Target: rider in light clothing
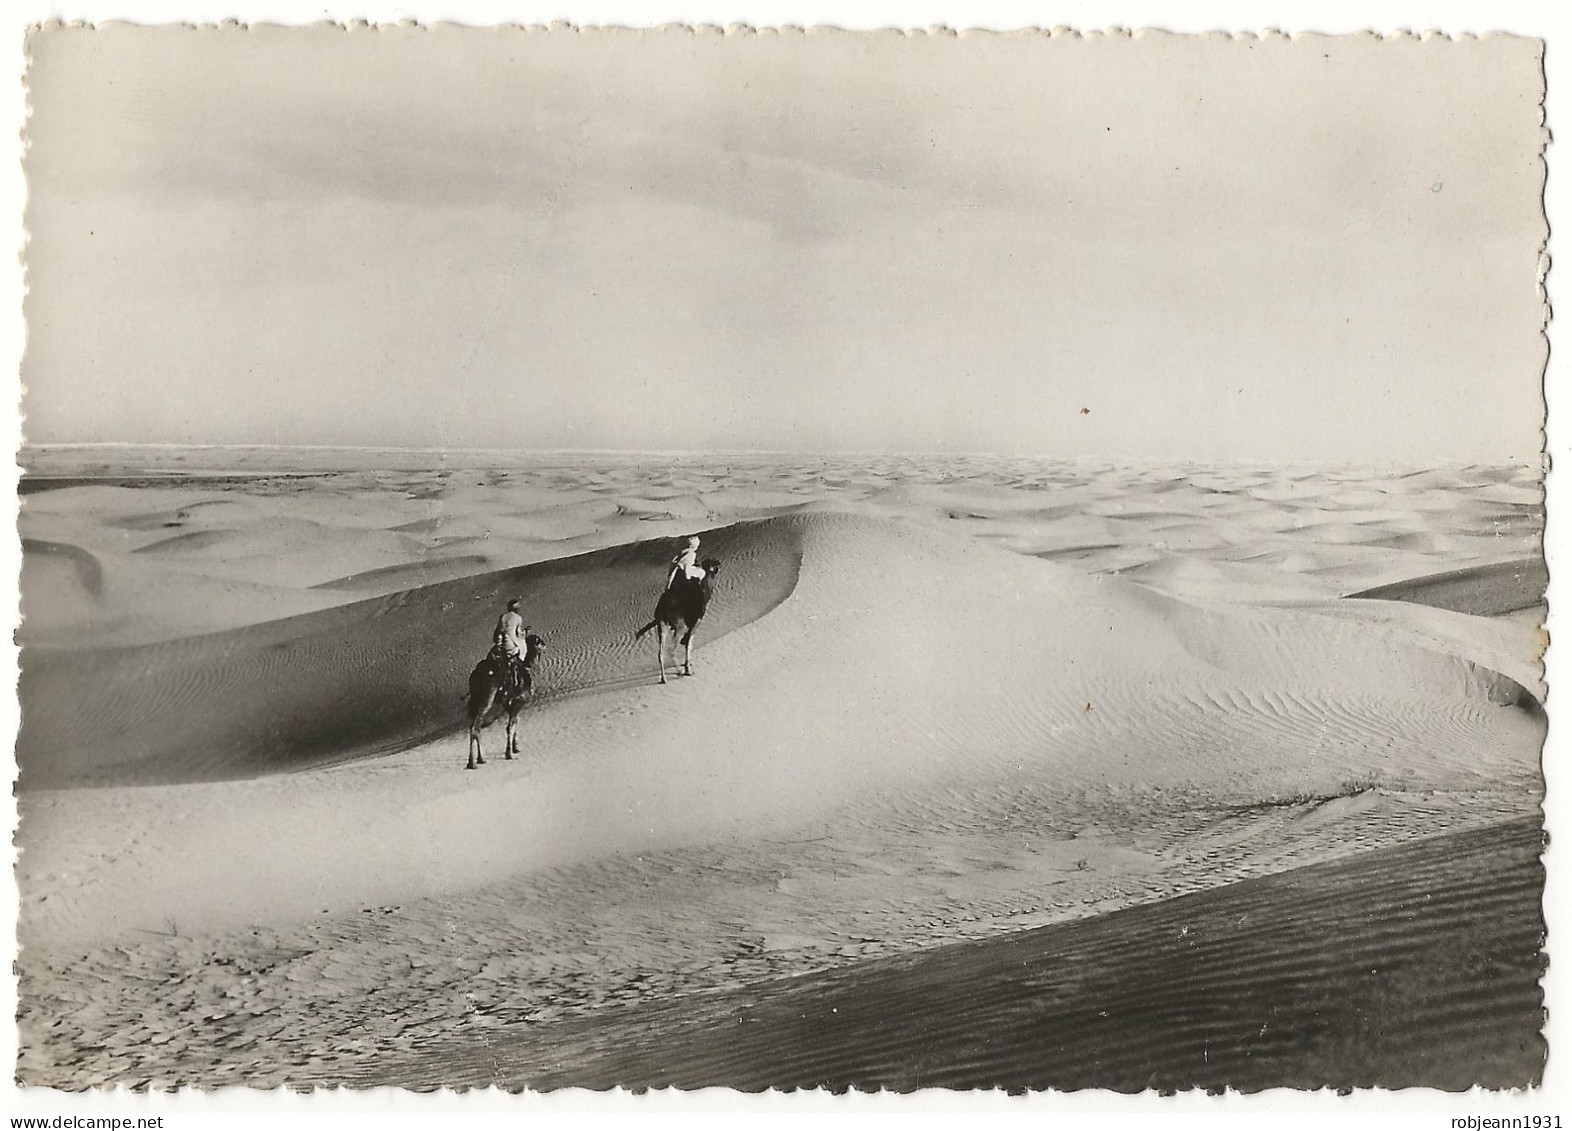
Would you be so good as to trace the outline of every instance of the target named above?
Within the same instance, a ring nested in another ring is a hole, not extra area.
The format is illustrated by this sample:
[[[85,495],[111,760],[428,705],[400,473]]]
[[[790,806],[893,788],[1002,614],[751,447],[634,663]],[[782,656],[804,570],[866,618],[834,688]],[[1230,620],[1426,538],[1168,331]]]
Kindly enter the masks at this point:
[[[666,587],[668,591],[680,576],[693,580],[701,580],[705,575],[705,571],[696,563],[701,540],[695,535],[688,539],[685,547],[671,562]]]
[[[506,660],[508,678],[516,684],[522,681],[521,668],[527,652],[527,642],[528,628],[519,612],[520,600],[515,598],[508,601],[506,610],[500,617],[494,632],[494,644],[501,649]]]

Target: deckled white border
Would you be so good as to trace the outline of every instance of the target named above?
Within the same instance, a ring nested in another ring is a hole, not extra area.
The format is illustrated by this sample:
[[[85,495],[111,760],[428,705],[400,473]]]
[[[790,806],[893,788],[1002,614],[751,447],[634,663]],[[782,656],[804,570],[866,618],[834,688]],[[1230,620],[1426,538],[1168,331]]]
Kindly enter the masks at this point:
[[[216,1094],[149,1095],[18,1091],[8,1077],[16,1056],[14,980],[0,977],[0,1117],[72,1115],[165,1116],[165,1127],[273,1126],[282,1115],[293,1126],[361,1127],[426,1124],[446,1113],[509,1126],[584,1112],[691,1124],[693,1117],[784,1115],[840,1120],[880,1115],[950,1122],[974,1114],[1016,1114],[1080,1125],[1175,1120],[1188,1127],[1212,1127],[1221,1115],[1256,1120],[1274,1112],[1273,1125],[1325,1126],[1330,1119],[1386,1128],[1448,1128],[1454,1116],[1558,1115],[1572,1127],[1572,979],[1571,848],[1551,849],[1546,899],[1552,968],[1548,977],[1550,1059],[1542,1089],[1518,1096],[1413,1092],[1349,1096],[1279,1092],[1249,1097],[1128,1097],[1102,1093],[1008,1097],[998,1093],[923,1092],[913,1096],[741,1095],[718,1090],[633,1096],[570,1091],[516,1097],[497,1093],[408,1095],[391,1090],[301,1096],[230,1089]],[[1546,2],[1419,0],[1357,4],[1341,0],[1198,0],[1185,4],[1088,0],[1033,4],[1000,0],[686,0],[567,0],[502,4],[480,0],[419,0],[405,4],[246,0],[230,5],[204,0],[89,0],[73,5],[27,0],[6,6],[3,32],[16,70],[4,98],[7,137],[15,138],[23,121],[22,38],[25,26],[47,20],[217,23],[226,20],[299,24],[333,21],[499,23],[643,26],[668,23],[873,29],[1072,27],[1085,30],[1154,27],[1177,32],[1250,31],[1518,33],[1546,39],[1547,122],[1552,131],[1547,204],[1554,253],[1572,229],[1572,168],[1558,154],[1553,131],[1572,122],[1572,100],[1561,87],[1572,84],[1572,19]],[[1572,679],[1572,626],[1560,646],[1561,609],[1572,597],[1572,498],[1564,482],[1572,463],[1572,373],[1566,336],[1551,324],[1552,354],[1546,384],[1552,422],[1547,449],[1553,462],[1547,544],[1551,575],[1550,738],[1546,748],[1547,814],[1553,837],[1572,837],[1569,723],[1561,717],[1562,679]],[[5,302],[0,309],[0,366],[17,373],[23,344],[20,260],[0,256]],[[15,145],[12,159],[0,165],[0,198],[14,250],[20,251],[24,186]],[[13,603],[20,551],[11,530],[0,534],[0,585]],[[15,692],[0,694],[5,743],[16,733]],[[16,687],[15,649],[0,646],[0,683]],[[17,894],[10,867],[0,868],[0,903],[14,908]],[[7,416],[5,440],[14,452],[20,440],[19,419]],[[1566,294],[1565,269],[1547,280],[1550,299]],[[2,489],[14,498],[17,471],[7,463]],[[14,947],[13,924],[0,927],[7,958]]]

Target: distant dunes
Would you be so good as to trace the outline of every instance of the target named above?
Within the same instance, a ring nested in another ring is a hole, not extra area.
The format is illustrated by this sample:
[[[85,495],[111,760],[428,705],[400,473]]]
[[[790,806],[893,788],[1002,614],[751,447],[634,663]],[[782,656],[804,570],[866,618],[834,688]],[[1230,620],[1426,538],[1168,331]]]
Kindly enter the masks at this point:
[[[204,549],[225,544],[235,532],[223,529],[208,529],[188,532],[138,547],[132,552],[157,554]]]
[[[474,575],[478,572],[493,572],[486,569],[491,560],[481,555],[453,555],[428,562],[419,562],[382,567],[317,584],[311,588],[321,590],[350,590],[367,588],[380,590],[414,588],[452,578]]]
[[[77,583],[87,594],[95,596],[103,591],[103,570],[99,559],[89,551],[71,544],[34,539],[24,539],[22,545],[24,555],[30,554],[38,559],[63,566],[73,575]]]
[[[935,525],[1088,572],[1118,574],[1179,596],[1269,602],[1330,598],[1503,560],[1538,557],[1544,498],[1537,468],[1430,469],[1401,477],[1364,471],[1126,466],[991,457],[553,456],[499,458],[494,467],[453,467],[441,453],[390,453],[405,470],[354,466],[374,453],[299,453],[309,467],[324,459],[345,470],[290,476],[281,467],[289,453],[261,450],[126,453],[146,474],[112,474],[100,461],[109,453],[49,452],[32,472],[56,475],[46,491],[26,478],[20,528],[27,544],[68,544],[95,556],[103,587],[95,593],[24,545],[22,645],[138,644],[228,629],[449,578],[766,517],[837,510]]]

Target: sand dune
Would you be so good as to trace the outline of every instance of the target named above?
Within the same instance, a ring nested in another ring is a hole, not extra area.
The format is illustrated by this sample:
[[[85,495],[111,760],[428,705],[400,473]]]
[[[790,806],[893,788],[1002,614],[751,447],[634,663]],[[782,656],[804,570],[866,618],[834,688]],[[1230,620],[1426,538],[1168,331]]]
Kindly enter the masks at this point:
[[[392,528],[400,533],[446,542],[461,539],[488,539],[493,537],[521,541],[559,542],[596,533],[605,517],[618,513],[615,503],[604,502],[516,513],[485,512],[480,514],[455,514],[407,523]]]
[[[165,898],[189,915],[227,918],[235,908],[186,906],[222,875],[278,914],[308,914],[319,896],[295,888],[301,853],[330,854],[335,885],[397,900],[462,874],[475,885],[581,858],[797,826],[835,806],[893,804],[896,820],[950,786],[1051,780],[1057,789],[1187,789],[1248,800],[1299,794],[1335,796],[1348,780],[1390,781],[1411,789],[1534,774],[1543,719],[1493,703],[1496,674],[1399,624],[1381,628],[1292,609],[1252,609],[1184,602],[1141,586],[1079,573],[918,526],[847,516],[797,516],[741,525],[705,535],[729,567],[701,655],[703,675],[659,699],[555,704],[550,695],[648,684],[652,657],[631,642],[668,548],[648,543],[439,585],[250,629],[148,648],[23,656],[22,787],[236,778],[384,753],[453,734],[461,723],[460,691],[504,596],[517,591],[553,646],[539,676],[548,698],[528,716],[532,772],[491,778],[480,794],[452,776],[461,744],[420,763],[424,777],[400,786],[399,820],[420,820],[419,844],[395,831],[385,790],[293,777],[259,792],[242,782],[190,809],[181,790],[116,793],[117,804],[166,814],[135,866],[152,868],[157,891],[121,873],[122,865],[80,861],[65,870],[93,878],[97,927],[74,919],[95,905],[54,901],[55,931],[103,930],[107,903],[134,922],[158,923]],[[29,810],[33,845],[72,858],[71,819],[98,804],[58,794]],[[246,846],[220,861],[201,860],[179,846],[215,835]]]
[[[23,539],[24,554],[39,576],[32,584],[58,590],[76,588],[92,596],[101,595],[103,588],[103,570],[101,561],[86,549],[67,543],[46,541],[35,539]]]
[[[620,496],[616,501],[621,514],[645,520],[656,519],[674,519],[704,521],[714,517],[708,506],[697,496],[671,494],[663,497],[642,498],[630,496]]]
[[[179,637],[208,633],[240,621],[264,622],[340,604],[342,597],[246,581],[185,573],[164,567],[155,555],[110,559],[75,546],[33,543],[23,560],[21,583],[23,621],[18,634],[27,655],[44,658],[51,651],[111,650]],[[157,618],[145,617],[143,608],[157,607]]]
[[[506,595],[524,596],[531,620],[554,644],[541,682],[563,691],[612,679],[639,664],[630,640],[671,546],[646,543],[420,587],[373,601],[198,639],[87,654],[34,651],[23,658],[22,695],[26,708],[18,744],[22,788],[235,777],[398,750],[454,729],[459,716],[453,694],[486,646],[489,630]],[[988,637],[988,651],[1027,664],[1033,692],[1010,700],[996,688],[988,715],[1029,712],[1051,716],[1083,701],[1134,711],[1133,694],[1172,698],[1171,679],[1155,680],[1168,655],[1205,661],[1197,676],[1225,664],[1229,694],[1239,697],[1244,679],[1270,693],[1272,679],[1301,696],[1317,682],[1342,683],[1367,698],[1393,682],[1386,638],[1375,644],[1301,614],[1212,610],[974,547],[971,543],[872,520],[803,517],[746,524],[706,534],[707,547],[741,566],[724,574],[717,611],[704,636],[712,640],[762,614],[786,596],[807,536],[817,549],[810,573],[827,589],[802,602],[825,600],[858,634],[836,646],[878,657],[885,671],[930,677],[940,658],[965,656],[966,638],[944,639],[938,626],[991,616],[984,607],[1002,585],[1040,629]],[[1415,637],[1400,670],[1428,672],[1434,686],[1468,698],[1466,668],[1425,650]],[[881,570],[912,572],[910,556],[928,565],[923,588],[907,588],[901,603],[881,589]],[[1335,678],[1362,652],[1370,657],[1350,680]],[[1208,691],[1182,690],[1177,697],[1194,701]],[[926,715],[922,703],[899,706]]]
[[[264,510],[258,503],[246,498],[221,497],[208,499],[180,500],[179,507],[119,515],[107,520],[109,524],[133,531],[156,532],[187,528],[242,527]]]
[[[1542,601],[1548,584],[1548,574],[1542,557],[1495,563],[1423,577],[1351,593],[1349,597],[1412,602],[1482,616],[1493,616],[1534,607]]]
[[[1371,631],[1387,625],[1424,642],[1426,647],[1453,655],[1475,668],[1484,680],[1493,702],[1514,704],[1533,711],[1544,704],[1547,696],[1542,659],[1542,643],[1537,631],[1543,614],[1531,615],[1528,622],[1506,617],[1481,617],[1415,603],[1376,601],[1326,603],[1304,607],[1315,615],[1350,620]]]
[[[355,1082],[517,1088],[812,1088],[910,1091],[921,1088],[1105,1089],[1432,1088],[1533,1088],[1542,1078],[1547,1051],[1542,1029],[1542,837],[1537,822],[1525,821],[1448,836],[1068,924],[716,995],[677,1006],[623,1007],[478,1043],[456,1041],[392,1063],[371,1064]]]
[[[175,535],[139,546],[132,553],[155,553],[162,554],[210,549],[216,547],[224,547],[238,532],[232,529],[219,528],[197,531]]]
[[[135,488],[72,479],[74,486],[29,492],[21,519],[25,538],[80,546],[97,557],[107,576],[121,571],[127,554],[148,547],[180,573],[304,589],[407,564],[417,579],[434,558],[483,557],[477,573],[732,522],[830,506],[870,515],[944,523],[1022,554],[1060,554],[1084,570],[1109,572],[1162,562],[1244,563],[1227,576],[1254,600],[1286,599],[1285,586],[1302,585],[1304,596],[1317,598],[1538,553],[1542,492],[1534,469],[1488,468],[1433,470],[1402,476],[1350,470],[1149,468],[977,457],[534,457],[494,453],[491,466],[365,467],[378,453],[316,453],[312,458],[342,469],[308,478],[268,475],[270,452],[228,451],[208,473],[176,459],[156,483]],[[136,639],[173,639],[191,630],[191,621],[126,586],[126,606],[111,613],[137,621]],[[279,530],[312,531],[293,562],[274,562]],[[1203,574],[1176,570],[1179,595],[1207,596]],[[44,462],[59,474],[91,468],[69,452]],[[238,602],[227,623],[215,618],[206,631],[258,621]],[[65,647],[77,638],[32,637],[38,622],[22,631],[31,642]],[[1164,567],[1144,582],[1167,585]],[[345,585],[343,600],[368,590]],[[153,467],[164,455],[139,453]]]
[[[1400,599],[1341,600],[1343,594],[1401,581],[1415,599],[1487,610],[1516,606],[1530,572],[1466,571],[1534,553],[1537,534],[1524,473],[1476,469],[1398,479],[1359,473],[1058,466],[1040,461],[780,460],[708,459],[345,471],[313,482],[43,490],[27,497],[21,702],[22,1075],[32,1083],[372,1081],[383,1067],[545,1026],[593,1079],[628,1067],[577,1041],[597,1017],[644,1032],[621,1005],[662,1001],[698,1020],[716,991],[1090,916],[1272,874],[1434,833],[1532,815],[1542,795],[1543,694],[1532,609],[1494,619]],[[465,774],[462,691],[508,595],[549,639],[519,758]],[[726,569],[699,644],[697,677],[656,687],[651,641],[635,645],[677,536],[699,527]],[[1360,910],[1287,921],[1308,888],[1249,904],[1283,938],[1410,907],[1403,866],[1379,892],[1354,873],[1335,882]],[[1172,920],[1124,920],[1134,950],[1110,955],[1113,1001],[1146,1018],[1171,1004],[1147,972],[1178,960],[1156,944]],[[955,979],[1004,1033],[1015,1023],[1009,976],[978,981],[941,958],[900,993]],[[1036,1069],[960,1049],[979,1014],[954,1009],[956,1029],[932,1030],[949,1071]],[[1253,985],[1263,937],[1238,931],[1196,976]],[[850,1027],[866,1056],[839,1062],[908,1087],[912,1052]],[[1215,1012],[1149,1046],[1163,1072],[1191,1072],[1195,1032],[1233,1032]],[[1296,951],[1312,984],[1342,986],[1365,938],[1337,952]],[[877,969],[822,986],[866,1004],[888,989]],[[1099,1083],[1139,1077],[1110,1050],[1099,1060],[1054,1059],[1071,1075],[1118,1063]],[[682,1072],[725,1061],[726,1050],[683,1035]],[[1493,906],[1465,877],[1434,913]],[[519,1044],[516,1080],[539,1065]]]
[[[304,521],[273,519],[242,528],[205,531],[153,544],[139,552],[161,552],[170,568],[201,573],[207,576],[299,589],[308,588],[350,573],[404,564],[423,555],[420,546],[397,532],[335,529]]]
[[[17,747],[21,788],[235,778],[384,753],[452,732],[464,719],[461,700],[470,668],[486,653],[496,618],[511,595],[524,598],[532,625],[551,642],[541,682],[558,692],[608,681],[638,665],[632,631],[646,621],[673,545],[652,542],[401,591],[387,597],[222,633],[147,646],[64,652],[28,649],[22,663],[23,717]],[[763,545],[754,529],[741,528],[707,535],[710,550],[731,560],[716,613],[704,626],[711,640],[766,611],[790,589],[797,557],[789,538]]]
[[[492,566],[492,559],[483,555],[454,554],[447,557],[383,567],[349,575],[316,585],[313,589],[352,590],[391,592],[427,586],[445,580],[471,576]]]

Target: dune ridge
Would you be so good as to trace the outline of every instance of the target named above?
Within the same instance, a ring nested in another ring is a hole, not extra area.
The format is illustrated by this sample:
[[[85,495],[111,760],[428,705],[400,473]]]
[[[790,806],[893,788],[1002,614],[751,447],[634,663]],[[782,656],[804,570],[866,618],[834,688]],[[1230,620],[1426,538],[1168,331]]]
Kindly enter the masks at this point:
[[[105,599],[95,600],[63,574],[39,581],[49,566],[24,547],[22,642],[53,647],[142,643],[231,628],[352,600],[466,572],[481,573],[651,538],[806,510],[837,509],[952,528],[1019,553],[1072,562],[1083,571],[1114,572],[1178,595],[1278,603],[1325,598],[1538,553],[1544,501],[1538,468],[1431,469],[1405,475],[1362,469],[1152,466],[974,456],[808,456],[724,454],[495,454],[495,464],[465,468],[438,453],[406,453],[387,468],[366,465],[378,452],[297,453],[309,468],[321,457],[332,470],[307,478],[257,474],[215,481],[194,473],[221,456],[242,468],[291,470],[288,452],[246,451],[124,454],[124,466],[164,468],[166,478],[131,487],[104,462],[113,452],[33,452],[47,467],[84,474],[71,485],[26,494],[20,522],[25,539],[75,545],[95,556],[107,580]],[[186,580],[205,596],[190,606],[174,600],[148,570],[152,556],[161,572]],[[223,582],[269,586],[267,599],[224,599]]]
[[[648,649],[634,650],[632,632],[648,618],[675,545],[654,540],[508,570],[467,576],[249,627],[154,644],[84,651],[23,650],[21,684],[22,721],[17,744],[20,788],[163,783],[243,777],[388,753],[453,731],[464,723],[462,699],[471,667],[486,654],[495,622],[509,596],[521,596],[533,627],[550,641],[539,682],[553,694],[612,679],[645,663]],[[791,591],[798,559],[789,538],[763,545],[747,526],[707,532],[707,550],[727,560],[714,615],[702,627],[705,643],[762,614]]]
[[[24,555],[31,554],[34,559],[42,559],[60,563],[70,571],[79,585],[90,596],[96,596],[102,593],[104,584],[102,564],[97,557],[87,550],[69,543],[48,541],[40,539],[24,539],[22,545]]]
[[[1388,787],[1403,791],[1505,789],[1535,795],[1543,717],[1496,703],[1485,671],[1414,632],[1298,610],[1198,605],[1111,577],[1090,576],[917,525],[848,515],[803,514],[744,524],[705,537],[732,565],[695,678],[656,688],[651,647],[632,644],[666,551],[648,544],[530,567],[522,574],[556,645],[539,675],[548,694],[525,714],[523,761],[464,775],[457,686],[477,646],[449,625],[466,615],[485,644],[503,582],[454,582],[172,648],[126,649],[119,682],[102,681],[97,711],[77,713],[80,666],[52,670],[59,717],[24,719],[24,814],[29,826],[29,935],[73,937],[159,924],[165,908],[215,929],[250,914],[285,921],[355,899],[410,899],[580,862],[802,828],[842,809],[850,820],[918,835],[996,786],[1024,797],[1116,791],[1248,802]],[[135,857],[97,856],[73,840],[83,820],[152,824]],[[237,769],[261,779],[63,794],[41,784],[237,777]],[[233,716],[199,712],[219,678],[248,688],[250,710]],[[73,728],[123,726],[110,753],[70,746]],[[191,894],[242,881],[244,902],[192,905]],[[315,890],[300,890],[292,878],[318,858],[332,861]],[[204,860],[192,847],[217,839],[245,846],[224,859]],[[343,762],[338,771],[278,776],[315,758]],[[365,761],[397,745],[408,749],[394,760]],[[443,612],[457,592],[475,607]],[[67,665],[105,660],[68,653]],[[73,877],[69,891],[43,872]]]
[[[1488,564],[1410,579],[1349,594],[1349,599],[1372,599],[1411,602],[1478,616],[1494,616],[1534,608],[1543,602],[1548,584],[1548,570],[1542,556]]]
[[[150,784],[246,776],[383,754],[429,741],[458,727],[467,670],[484,654],[497,612],[511,594],[523,597],[530,621],[552,643],[539,677],[543,690],[559,693],[616,679],[646,664],[631,635],[645,619],[672,544],[653,541],[433,584],[243,629],[151,645],[83,651],[24,650],[21,676],[20,786],[26,789],[109,783]],[[1018,691],[987,726],[1063,729],[1074,699],[1102,712],[1081,727],[1097,731],[1105,718],[1152,718],[1155,710],[1183,728],[1186,714],[1222,707],[1290,732],[1297,716],[1335,712],[1373,719],[1384,709],[1370,700],[1376,661],[1337,691],[1300,692],[1304,668],[1334,678],[1352,654],[1373,650],[1354,625],[1340,627],[1297,612],[1210,605],[1005,554],[904,522],[831,514],[799,514],[706,532],[707,551],[731,560],[701,639],[705,646],[786,600],[798,580],[805,534],[817,548],[811,606],[823,597],[843,625],[865,620],[870,609],[888,611],[860,637],[871,650],[859,667],[933,678],[933,666],[952,645],[935,637],[933,619],[954,617],[943,590],[953,580],[970,615],[992,619],[966,573],[979,570],[1028,616],[1066,618],[1077,626],[1069,635],[1117,679],[1079,681],[1076,658],[1046,622],[1041,640],[1001,627],[1013,662],[1024,660],[1046,681],[1034,694]],[[1407,668],[1468,699],[1469,686],[1500,699],[1493,669],[1455,661],[1412,634]],[[1159,707],[1172,697],[1162,670],[1175,657],[1229,674],[1226,684]],[[906,573],[906,608],[882,591],[881,577]],[[1239,681],[1265,678],[1273,686],[1242,694]],[[929,720],[930,704],[903,704],[915,719]]]

